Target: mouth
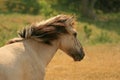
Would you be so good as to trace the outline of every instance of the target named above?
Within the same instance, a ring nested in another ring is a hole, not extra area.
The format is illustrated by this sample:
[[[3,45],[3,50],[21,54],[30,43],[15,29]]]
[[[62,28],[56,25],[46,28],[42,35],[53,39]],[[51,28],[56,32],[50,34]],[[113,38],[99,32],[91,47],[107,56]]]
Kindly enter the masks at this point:
[[[80,61],[84,58],[85,54],[83,50],[77,51],[70,50],[68,55],[72,57],[74,61]]]
[[[86,55],[82,54],[84,55],[76,54],[73,56],[72,56],[75,62],[76,61],[81,61],[84,57]]]

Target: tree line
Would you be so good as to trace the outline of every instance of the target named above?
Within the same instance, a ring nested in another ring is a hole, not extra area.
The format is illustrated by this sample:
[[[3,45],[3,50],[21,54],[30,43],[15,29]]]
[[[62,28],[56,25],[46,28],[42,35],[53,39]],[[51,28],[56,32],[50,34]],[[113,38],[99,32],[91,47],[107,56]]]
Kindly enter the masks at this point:
[[[67,12],[73,12],[77,14],[82,14],[82,16],[85,16],[91,18],[96,18],[96,13],[100,12],[107,13],[116,12],[120,12],[120,0],[0,0],[0,12],[16,12],[21,13],[36,14],[42,13],[42,10],[44,14],[47,8],[48,13],[52,14],[53,10],[59,11],[59,10]]]

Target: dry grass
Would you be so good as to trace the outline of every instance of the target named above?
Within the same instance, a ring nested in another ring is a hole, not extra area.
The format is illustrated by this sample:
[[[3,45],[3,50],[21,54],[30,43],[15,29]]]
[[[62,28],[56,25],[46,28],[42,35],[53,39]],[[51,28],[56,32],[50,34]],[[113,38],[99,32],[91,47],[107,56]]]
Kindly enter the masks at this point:
[[[74,62],[70,57],[65,54],[62,53],[64,52],[58,51],[58,52],[52,60],[48,66],[46,70],[46,75],[45,80],[120,80],[120,45],[99,45],[95,46],[86,46],[85,48],[86,56],[83,61],[79,62]]]

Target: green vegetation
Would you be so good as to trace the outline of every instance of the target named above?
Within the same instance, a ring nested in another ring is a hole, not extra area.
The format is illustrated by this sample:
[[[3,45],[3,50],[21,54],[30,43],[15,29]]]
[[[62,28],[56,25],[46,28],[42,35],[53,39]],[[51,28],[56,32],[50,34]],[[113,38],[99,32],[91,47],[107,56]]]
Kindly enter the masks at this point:
[[[1,1],[0,2],[0,36],[1,34],[0,41],[0,46],[4,45],[6,42],[8,40],[17,36],[17,31],[21,29],[27,25],[35,22],[40,21],[43,19],[60,14],[75,15],[77,23],[77,24],[74,25],[77,26],[78,36],[82,44],[86,45],[90,45],[110,43],[120,43],[120,14],[118,4],[118,0],[113,0],[109,1],[109,4],[106,4],[107,7],[104,6],[106,5],[101,3],[107,3],[108,0],[89,0],[92,2],[90,2],[87,0],[60,0],[62,1],[56,0],[27,0],[29,1],[23,0],[16,0],[18,1],[10,0],[3,0]],[[88,3],[85,4],[85,1],[86,2]],[[81,4],[83,3],[86,5]],[[114,8],[112,7],[115,6]],[[110,11],[112,10],[113,12]],[[82,14],[85,13],[87,14]],[[94,7],[95,5],[95,9]],[[89,15],[90,14],[92,15]],[[85,16],[82,16],[83,15]]]
[[[109,14],[108,17],[110,18],[111,16],[112,20],[104,21],[105,20],[101,21],[93,21],[86,19],[88,20],[82,20],[82,18],[76,22],[78,23],[74,25],[77,26],[78,36],[78,37],[80,40],[82,44],[87,45],[103,44],[108,43],[119,43],[120,41],[120,30],[119,26],[120,26],[119,20],[120,14],[115,15],[117,14],[112,15],[114,14]],[[1,19],[0,20],[0,36],[1,34],[0,41],[0,46],[4,45],[6,42],[7,41],[12,38],[17,37],[17,31],[21,30],[21,29],[27,25],[32,23],[34,22],[41,21],[41,20],[46,18],[44,17],[39,16],[41,15],[28,15],[18,14],[14,13],[16,14],[0,14]],[[103,15],[106,17],[108,15]],[[87,35],[87,39],[86,37]]]
[[[17,12],[18,13],[22,13],[27,14],[25,13],[34,14],[38,14],[39,12],[40,6],[38,0],[15,0],[17,1],[13,0],[2,0],[4,1],[0,1],[1,3],[0,4],[2,4],[2,6],[0,6],[1,7],[0,10],[1,12],[8,13],[12,13]]]
[[[107,32],[101,32],[100,34],[96,35],[96,36],[92,41],[93,44],[100,43],[112,43],[112,39],[111,38],[108,34]]]
[[[41,16],[37,16],[27,15],[18,14],[14,13],[16,14],[0,14],[0,19],[1,17],[0,22],[0,46],[4,45],[6,42],[7,41],[12,38],[17,37],[17,31],[21,30],[21,29],[29,24],[31,24],[33,22],[40,21],[42,19]]]
[[[91,35],[92,30],[90,29],[86,26],[84,26],[84,30],[86,38],[89,39]]]
[[[77,21],[80,22],[76,25],[78,26],[77,29],[79,32],[79,36],[78,36],[82,43],[85,43],[83,44],[88,45],[88,44],[90,45],[101,44],[110,43],[108,44],[115,43],[119,43],[120,41],[120,20],[119,16],[120,18],[120,13],[118,14],[113,13],[111,14],[98,15],[100,16],[100,20],[96,20],[92,21],[93,20],[82,18],[82,17]],[[89,38],[86,38],[86,36],[89,36]]]

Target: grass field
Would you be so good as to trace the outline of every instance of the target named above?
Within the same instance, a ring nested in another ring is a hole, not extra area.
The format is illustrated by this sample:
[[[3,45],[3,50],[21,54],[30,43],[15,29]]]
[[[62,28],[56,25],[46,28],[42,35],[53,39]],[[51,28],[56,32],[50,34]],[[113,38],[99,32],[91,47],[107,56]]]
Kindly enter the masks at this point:
[[[57,53],[48,66],[46,70],[46,75],[45,80],[120,80],[120,46],[119,44],[117,45],[104,45],[88,46],[84,47],[86,54],[85,58],[80,62],[74,62],[70,57],[63,53],[64,52],[58,51]]]

